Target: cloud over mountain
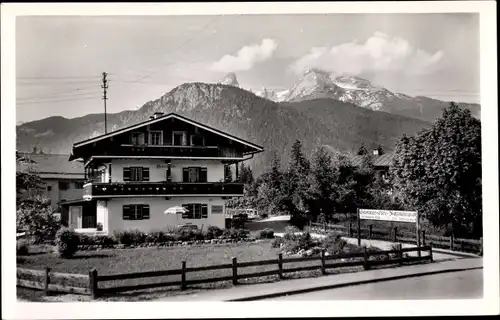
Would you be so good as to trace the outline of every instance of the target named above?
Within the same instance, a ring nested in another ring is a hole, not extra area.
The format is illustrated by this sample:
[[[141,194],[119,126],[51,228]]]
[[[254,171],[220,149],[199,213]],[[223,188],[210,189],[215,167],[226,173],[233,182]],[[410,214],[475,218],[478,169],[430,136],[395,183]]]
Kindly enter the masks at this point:
[[[250,70],[255,64],[262,62],[271,58],[277,48],[277,44],[275,40],[266,38],[262,40],[261,44],[253,44],[245,46],[239,49],[236,55],[231,55],[227,54],[217,61],[210,66],[211,71],[230,72]]]
[[[419,75],[432,73],[438,69],[443,57],[443,52],[439,51],[432,53],[416,48],[412,47],[408,41],[399,37],[395,37],[391,38],[387,35],[381,32],[375,32],[374,35],[367,39],[365,43],[358,43],[356,40],[330,47],[314,47],[306,54],[298,59],[290,66],[293,71],[300,74],[307,68],[321,68],[333,73],[340,75],[346,74],[355,75],[372,72],[400,72],[410,75]]]

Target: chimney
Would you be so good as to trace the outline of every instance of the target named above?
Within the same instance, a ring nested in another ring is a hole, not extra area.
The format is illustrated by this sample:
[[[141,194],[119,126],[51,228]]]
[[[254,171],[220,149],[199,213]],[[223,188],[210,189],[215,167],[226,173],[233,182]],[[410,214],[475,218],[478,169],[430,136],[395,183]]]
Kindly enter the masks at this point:
[[[163,115],[165,113],[161,112],[156,112],[153,114],[153,118],[155,119]]]
[[[373,155],[378,156],[379,155],[379,151],[377,150],[373,150]]]

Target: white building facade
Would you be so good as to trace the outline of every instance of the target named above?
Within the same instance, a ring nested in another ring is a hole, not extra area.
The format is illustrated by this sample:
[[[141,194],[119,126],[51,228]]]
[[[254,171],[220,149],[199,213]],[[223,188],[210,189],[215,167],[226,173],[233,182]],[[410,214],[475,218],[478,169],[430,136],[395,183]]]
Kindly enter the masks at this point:
[[[104,135],[74,144],[71,159],[82,161],[84,165],[86,183],[84,184],[83,201],[69,207],[68,225],[76,230],[87,231],[96,231],[110,235],[117,231],[130,230],[140,230],[144,232],[160,231],[168,231],[186,224],[196,225],[200,229],[205,229],[209,226],[225,227],[225,202],[228,198],[243,196],[243,184],[235,182],[228,169],[231,165],[238,176],[238,163],[244,161],[263,151],[262,147],[176,114],[161,115],[157,113],[145,122]],[[187,212],[175,214],[165,214],[166,209],[177,206],[185,208]],[[83,221],[96,221],[95,225],[84,224]]]

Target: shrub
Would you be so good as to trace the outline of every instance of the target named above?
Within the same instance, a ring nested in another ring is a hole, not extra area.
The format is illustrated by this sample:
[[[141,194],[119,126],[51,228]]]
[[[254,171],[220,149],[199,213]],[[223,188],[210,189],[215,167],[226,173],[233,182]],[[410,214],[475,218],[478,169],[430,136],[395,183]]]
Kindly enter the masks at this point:
[[[151,243],[161,243],[167,241],[166,238],[167,238],[166,234],[162,231],[154,231],[146,235],[146,242]]]
[[[322,243],[322,247],[329,253],[335,255],[344,252],[344,248],[346,247],[347,243],[344,239],[342,239],[340,235],[334,232],[330,232],[323,240]]]
[[[218,238],[223,235],[223,230],[219,228],[216,226],[210,226],[207,228],[206,237],[208,239],[213,239]]]
[[[274,230],[269,228],[265,228],[267,229],[260,230],[258,231],[257,238],[260,239],[270,239],[274,238]]]
[[[281,237],[275,237],[271,244],[272,247],[275,248],[280,248],[282,243],[284,243],[284,239]]]
[[[94,244],[93,238],[90,236],[86,234],[78,234],[79,240],[79,244],[82,245],[90,245]]]
[[[103,226],[102,223],[97,223],[96,229],[98,230],[96,231],[102,231],[103,230]]]
[[[268,218],[268,214],[266,213],[261,213],[260,216],[263,220],[264,219]]]
[[[77,252],[80,239],[78,234],[72,229],[66,228],[62,228],[56,232],[56,244],[57,250],[61,258],[69,258],[73,256]]]
[[[124,231],[115,231],[114,236],[115,240],[121,244],[126,245],[133,245],[141,243],[144,243],[146,239],[146,234],[142,232],[139,230],[126,230]]]
[[[20,239],[22,240],[17,240],[16,247],[16,254],[19,255],[28,255],[29,251],[28,244],[26,240]]]
[[[97,236],[90,237],[92,243],[90,244],[94,244],[107,246],[111,245],[116,244],[116,240],[109,236],[103,235],[95,235]]]
[[[248,238],[250,232],[248,231],[250,230],[242,229],[236,229],[233,228],[229,229],[224,229],[223,232],[222,236],[227,239],[243,239]]]

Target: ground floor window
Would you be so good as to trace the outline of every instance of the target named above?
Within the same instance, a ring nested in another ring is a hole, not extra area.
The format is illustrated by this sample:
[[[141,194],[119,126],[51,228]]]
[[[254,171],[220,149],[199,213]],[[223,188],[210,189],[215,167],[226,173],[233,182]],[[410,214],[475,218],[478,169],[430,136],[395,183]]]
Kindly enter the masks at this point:
[[[208,205],[206,204],[183,204],[182,206],[189,211],[183,213],[182,218],[185,219],[198,219],[207,218],[208,216]]]
[[[149,205],[139,204],[132,204],[130,205],[124,205],[123,208],[123,220],[145,220],[150,218],[150,209]]]

